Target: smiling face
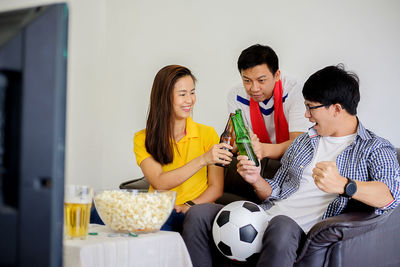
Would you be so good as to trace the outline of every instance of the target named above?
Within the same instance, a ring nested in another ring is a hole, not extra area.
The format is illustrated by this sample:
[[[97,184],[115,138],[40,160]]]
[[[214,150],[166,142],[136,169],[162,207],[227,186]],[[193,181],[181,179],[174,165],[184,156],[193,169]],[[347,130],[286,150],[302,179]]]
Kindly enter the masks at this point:
[[[273,75],[266,64],[262,64],[251,68],[246,69],[241,71],[242,81],[248,95],[252,97],[256,102],[261,102],[265,100],[270,98],[273,94],[274,87],[276,82],[280,79],[280,72],[278,69],[274,75]]]
[[[179,79],[178,79],[174,86],[173,93],[173,115],[175,120],[185,119],[189,117],[194,105],[196,101],[194,82],[191,76],[185,76]]]
[[[318,102],[306,101],[305,102],[306,108],[305,117],[309,119],[310,122],[314,123],[313,127],[319,135],[324,136],[335,136],[336,132],[335,127],[335,111],[336,113],[335,105],[323,106]],[[318,108],[312,108],[319,106]]]

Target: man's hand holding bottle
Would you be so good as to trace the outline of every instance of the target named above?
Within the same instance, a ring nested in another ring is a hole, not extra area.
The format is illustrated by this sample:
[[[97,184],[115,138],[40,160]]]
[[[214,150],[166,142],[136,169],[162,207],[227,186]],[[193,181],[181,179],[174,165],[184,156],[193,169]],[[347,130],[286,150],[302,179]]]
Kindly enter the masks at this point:
[[[258,159],[261,160],[262,158],[262,144],[259,140],[259,139],[256,134],[255,134],[251,131],[250,130],[250,135],[251,141],[253,148],[254,151]]]

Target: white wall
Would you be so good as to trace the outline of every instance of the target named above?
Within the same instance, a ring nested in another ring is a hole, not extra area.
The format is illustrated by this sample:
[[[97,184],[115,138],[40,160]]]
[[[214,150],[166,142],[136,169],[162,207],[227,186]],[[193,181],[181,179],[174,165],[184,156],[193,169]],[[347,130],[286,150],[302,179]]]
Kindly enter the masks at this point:
[[[111,177],[120,178],[141,176],[140,169],[136,166],[132,150],[132,133],[144,128],[152,81],[157,71],[166,64],[183,64],[193,70],[199,81],[197,88],[198,99],[193,117],[199,122],[212,125],[220,132],[224,126],[227,117],[225,99],[228,89],[240,80],[236,65],[237,58],[243,49],[255,43],[270,44],[278,53],[281,68],[304,80],[311,74],[322,67],[342,62],[351,70],[355,71],[360,77],[362,98],[359,108],[359,117],[366,126],[400,146],[400,139],[396,108],[399,100],[398,86],[400,82],[400,1],[236,1],[227,0],[213,1],[195,1],[175,0],[155,2],[151,1],[124,1],[107,1],[107,42],[109,78],[110,95],[107,115],[114,126],[109,129],[109,164],[113,166],[107,176],[103,176],[103,183],[112,185]],[[120,175],[112,175],[117,168]]]
[[[361,101],[359,107],[359,116],[365,126],[389,140],[396,146],[400,146],[399,128],[397,121],[397,108],[400,94],[397,89],[400,83],[400,2],[395,0],[325,1],[270,1],[262,0],[242,1],[224,0],[214,1],[178,0],[160,1],[138,0],[70,0],[70,32],[66,179],[67,183],[88,183],[98,188],[115,187],[122,181],[142,175],[134,160],[132,139],[134,132],[144,128],[151,86],[154,76],[161,67],[168,64],[181,64],[190,68],[198,78],[197,92],[198,98],[193,118],[198,122],[214,126],[220,133],[227,119],[225,99],[228,88],[241,81],[236,66],[237,57],[243,49],[255,43],[267,44],[275,49],[280,59],[280,68],[304,80],[311,74],[326,65],[342,63],[359,75],[361,82]],[[16,2],[1,0],[0,9],[7,3]],[[21,0],[19,2],[43,2],[47,1]]]

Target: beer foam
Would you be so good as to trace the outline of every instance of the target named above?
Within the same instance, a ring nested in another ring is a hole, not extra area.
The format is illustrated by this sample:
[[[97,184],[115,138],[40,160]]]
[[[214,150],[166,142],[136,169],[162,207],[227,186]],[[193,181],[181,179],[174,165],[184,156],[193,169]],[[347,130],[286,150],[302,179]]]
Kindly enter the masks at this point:
[[[90,196],[72,196],[66,195],[65,198],[64,202],[66,203],[77,204],[85,204],[92,203],[92,197]]]
[[[65,187],[64,196],[64,201],[65,203],[78,204],[87,204],[92,203],[93,191],[93,189],[87,186],[81,185],[68,185]]]
[[[175,201],[175,192],[171,191],[161,192],[153,192],[147,193],[116,190],[109,190],[96,195],[94,199],[96,208],[102,220],[107,226],[116,231],[138,232],[143,231],[155,231],[160,229],[167,219],[171,212]]]

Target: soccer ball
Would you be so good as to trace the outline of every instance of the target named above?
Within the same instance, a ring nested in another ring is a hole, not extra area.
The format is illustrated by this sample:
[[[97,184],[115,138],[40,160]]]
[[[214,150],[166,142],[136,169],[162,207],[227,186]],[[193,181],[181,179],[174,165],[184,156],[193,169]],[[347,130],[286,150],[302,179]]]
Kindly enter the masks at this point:
[[[265,230],[268,224],[267,215],[257,204],[247,201],[236,201],[227,205],[219,211],[214,221],[212,231],[214,242],[221,253],[232,260],[243,261],[247,261],[257,256],[261,249],[262,238]]]

